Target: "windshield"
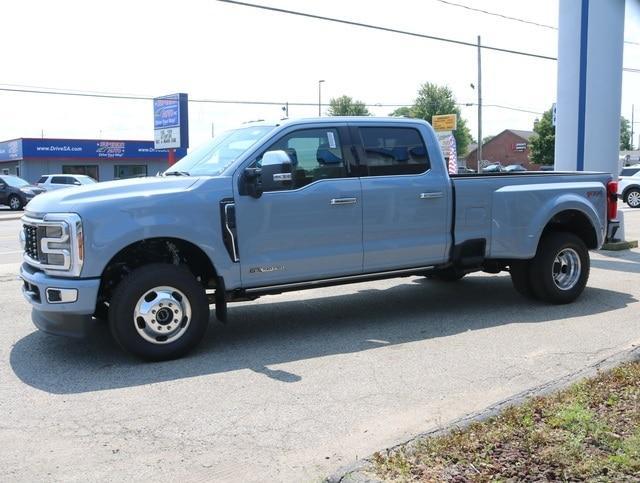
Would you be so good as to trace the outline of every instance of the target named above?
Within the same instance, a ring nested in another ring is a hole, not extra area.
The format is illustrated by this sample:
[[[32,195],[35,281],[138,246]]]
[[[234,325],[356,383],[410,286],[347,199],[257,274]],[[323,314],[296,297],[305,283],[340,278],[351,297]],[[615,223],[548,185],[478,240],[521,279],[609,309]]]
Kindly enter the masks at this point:
[[[80,175],[75,178],[82,184],[92,184],[97,182],[92,178],[88,176]]]
[[[23,179],[16,176],[2,176],[0,179],[2,179],[7,185],[18,188],[31,185],[30,184],[30,183]]]
[[[194,176],[215,176],[220,174],[237,159],[260,139],[272,130],[274,126],[254,126],[225,132],[190,153],[166,171],[165,174],[182,174]]]

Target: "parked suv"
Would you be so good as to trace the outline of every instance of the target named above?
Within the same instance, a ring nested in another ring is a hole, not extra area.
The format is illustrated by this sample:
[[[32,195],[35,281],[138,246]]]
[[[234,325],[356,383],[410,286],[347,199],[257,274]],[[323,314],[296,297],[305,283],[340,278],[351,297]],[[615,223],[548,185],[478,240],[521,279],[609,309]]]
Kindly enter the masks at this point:
[[[57,174],[53,175],[47,175],[40,177],[37,183],[37,186],[42,188],[47,191],[50,191],[58,189],[91,184],[96,183],[94,179],[85,175],[78,175]]]
[[[620,198],[632,208],[640,208],[640,165],[634,165],[623,168],[620,174],[618,188],[618,194]]]
[[[36,186],[32,185],[27,181],[16,176],[10,175],[2,175],[0,178],[0,205],[7,205],[13,210],[20,210],[32,199],[38,194],[42,193],[44,190]]]

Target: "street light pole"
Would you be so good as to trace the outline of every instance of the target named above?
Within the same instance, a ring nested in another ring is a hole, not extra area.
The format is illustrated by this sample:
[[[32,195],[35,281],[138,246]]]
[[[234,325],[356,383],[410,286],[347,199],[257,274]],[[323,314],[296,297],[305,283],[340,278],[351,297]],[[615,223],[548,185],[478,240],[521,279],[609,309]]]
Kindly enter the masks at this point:
[[[322,106],[321,99],[321,85],[326,81],[324,80],[318,80],[318,116],[321,117],[321,104]]]
[[[478,70],[478,83],[477,87],[478,99],[478,137],[477,160],[477,173],[480,174],[481,172],[482,150],[482,79],[481,72],[482,74],[481,63],[481,38],[478,34],[477,41],[478,46],[477,51],[478,62],[477,60]]]

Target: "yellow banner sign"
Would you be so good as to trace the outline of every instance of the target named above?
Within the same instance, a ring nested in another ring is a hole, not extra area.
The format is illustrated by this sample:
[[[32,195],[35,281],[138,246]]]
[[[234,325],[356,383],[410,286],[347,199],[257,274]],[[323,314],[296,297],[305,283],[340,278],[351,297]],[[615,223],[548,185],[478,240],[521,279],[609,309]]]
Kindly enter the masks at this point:
[[[456,130],[457,126],[457,114],[448,114],[446,115],[436,115],[432,116],[432,125],[435,131],[452,131]]]

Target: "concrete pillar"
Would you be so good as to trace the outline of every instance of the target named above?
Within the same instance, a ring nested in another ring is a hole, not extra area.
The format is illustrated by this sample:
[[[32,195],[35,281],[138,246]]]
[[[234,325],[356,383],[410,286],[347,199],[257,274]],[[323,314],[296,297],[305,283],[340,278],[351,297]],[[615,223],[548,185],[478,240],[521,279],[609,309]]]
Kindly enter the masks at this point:
[[[618,164],[624,34],[625,0],[559,0],[559,33],[555,170],[599,171],[612,173],[617,178],[619,169]]]

